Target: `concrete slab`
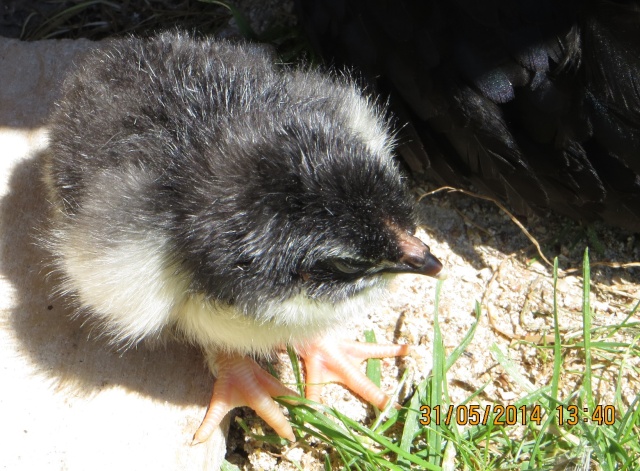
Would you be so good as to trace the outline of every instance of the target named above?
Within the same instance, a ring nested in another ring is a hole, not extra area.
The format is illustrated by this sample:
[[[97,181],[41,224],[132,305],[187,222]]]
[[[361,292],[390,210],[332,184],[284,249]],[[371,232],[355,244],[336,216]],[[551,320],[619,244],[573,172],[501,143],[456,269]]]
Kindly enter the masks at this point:
[[[207,444],[191,447],[190,441],[205,412],[213,381],[198,350],[174,343],[153,349],[145,346],[126,352],[117,352],[80,321],[70,319],[70,309],[52,295],[52,283],[46,279],[43,264],[46,254],[33,243],[39,224],[46,219],[46,206],[39,178],[39,159],[46,146],[46,120],[64,75],[78,56],[96,44],[83,40],[44,41],[28,43],[0,37],[0,386],[0,468],[10,470],[131,470],[135,469],[176,470],[218,469],[225,453],[225,439],[221,430]]]

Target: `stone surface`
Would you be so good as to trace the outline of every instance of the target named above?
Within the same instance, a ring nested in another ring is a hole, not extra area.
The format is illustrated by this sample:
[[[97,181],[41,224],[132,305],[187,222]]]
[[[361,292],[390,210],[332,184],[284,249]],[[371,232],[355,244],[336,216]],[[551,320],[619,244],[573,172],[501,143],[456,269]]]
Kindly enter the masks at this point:
[[[174,343],[153,349],[143,346],[119,353],[79,320],[71,320],[71,310],[58,298],[52,296],[52,283],[46,278],[45,253],[34,244],[38,229],[46,218],[46,203],[39,179],[39,159],[47,144],[45,123],[63,77],[78,56],[95,44],[85,40],[44,41],[29,43],[0,37],[0,386],[0,470],[130,470],[134,469],[173,470],[218,469],[225,452],[225,440],[222,431],[205,444],[190,447],[191,439],[204,414],[212,386],[212,379],[198,350]]]

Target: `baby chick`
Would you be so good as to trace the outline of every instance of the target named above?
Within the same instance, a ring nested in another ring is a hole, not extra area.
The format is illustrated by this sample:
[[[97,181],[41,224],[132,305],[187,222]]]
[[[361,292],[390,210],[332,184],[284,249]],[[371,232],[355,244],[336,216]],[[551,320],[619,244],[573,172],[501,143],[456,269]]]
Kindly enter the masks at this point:
[[[272,396],[295,394],[259,367],[251,357],[267,356],[288,343],[298,349],[306,363],[308,396],[317,399],[322,381],[338,380],[381,408],[389,399],[353,365],[357,359],[406,354],[406,345],[374,346],[329,339],[334,328],[351,315],[362,315],[367,304],[381,294],[391,273],[409,272],[435,276],[443,268],[426,245],[414,236],[413,203],[392,153],[393,141],[382,111],[349,80],[275,65],[273,57],[261,46],[195,38],[175,31],[148,38],[115,39],[90,54],[66,80],[50,126],[50,151],[43,171],[54,213],[48,245],[63,280],[61,288],[116,341],[127,346],[171,331],[201,347],[217,380],[207,414],[193,441],[204,442],[230,409],[248,404],[283,437],[294,440],[293,430]]]

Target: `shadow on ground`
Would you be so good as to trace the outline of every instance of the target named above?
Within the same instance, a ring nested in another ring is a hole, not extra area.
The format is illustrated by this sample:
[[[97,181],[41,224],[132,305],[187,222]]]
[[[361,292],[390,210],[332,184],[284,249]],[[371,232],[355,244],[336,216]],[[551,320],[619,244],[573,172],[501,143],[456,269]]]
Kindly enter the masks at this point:
[[[82,319],[72,319],[72,311],[61,298],[52,296],[54,281],[48,277],[45,263],[48,254],[36,244],[36,238],[46,219],[47,207],[39,174],[39,157],[19,162],[10,178],[10,191],[0,202],[0,270],[13,286],[17,303],[10,315],[11,326],[20,345],[19,351],[34,363],[38,372],[52,380],[56,388],[75,395],[89,395],[114,385],[120,385],[159,401],[169,401],[175,404],[207,404],[213,380],[198,349],[171,341],[164,346],[143,345],[121,352],[96,335],[88,325],[83,325]]]

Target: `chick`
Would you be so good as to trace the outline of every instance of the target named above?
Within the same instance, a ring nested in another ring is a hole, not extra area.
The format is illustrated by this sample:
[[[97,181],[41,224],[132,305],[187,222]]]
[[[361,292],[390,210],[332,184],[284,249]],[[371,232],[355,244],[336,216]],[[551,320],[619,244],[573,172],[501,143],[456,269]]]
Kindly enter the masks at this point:
[[[148,39],[131,38],[115,40],[90,54],[66,80],[50,125],[50,151],[43,170],[54,212],[48,244],[63,280],[61,287],[114,341],[127,346],[171,332],[201,347],[217,380],[209,408],[193,442],[204,442],[231,408],[248,404],[283,437],[294,440],[293,430],[272,396],[296,394],[259,367],[252,357],[267,356],[287,344],[298,349],[306,363],[307,395],[317,400],[321,383],[330,379],[344,383],[365,399],[382,408],[389,399],[353,365],[364,358],[406,354],[406,345],[372,346],[331,339],[334,328],[351,315],[361,315],[367,304],[382,294],[390,276],[401,271],[436,276],[443,266],[414,234],[413,203],[392,153],[393,139],[382,111],[349,80],[274,65],[274,58],[261,46],[195,38],[178,32],[167,32]]]

